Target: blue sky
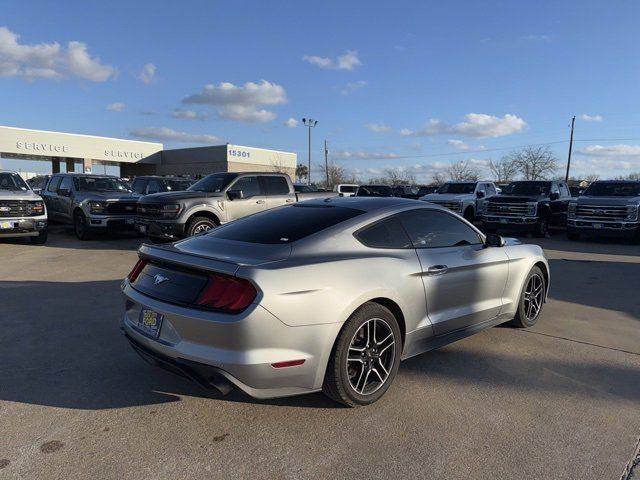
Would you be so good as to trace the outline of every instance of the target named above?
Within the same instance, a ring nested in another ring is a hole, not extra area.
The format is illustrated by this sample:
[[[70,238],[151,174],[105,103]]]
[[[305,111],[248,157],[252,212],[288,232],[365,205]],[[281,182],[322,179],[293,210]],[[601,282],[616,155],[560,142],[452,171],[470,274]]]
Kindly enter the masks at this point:
[[[227,142],[297,152],[302,163],[307,161],[307,130],[293,121],[308,116],[320,120],[313,132],[313,156],[320,161],[323,139],[329,142],[330,158],[365,179],[389,167],[407,169],[423,181],[450,162],[467,159],[479,167],[489,158],[497,159],[512,147],[548,142],[562,164],[566,161],[570,117],[576,114],[575,176],[597,173],[604,177],[640,171],[640,74],[639,33],[640,2],[490,1],[486,2],[368,1],[289,2],[263,1],[101,2],[4,0],[0,24],[0,125],[159,141],[167,148]]]

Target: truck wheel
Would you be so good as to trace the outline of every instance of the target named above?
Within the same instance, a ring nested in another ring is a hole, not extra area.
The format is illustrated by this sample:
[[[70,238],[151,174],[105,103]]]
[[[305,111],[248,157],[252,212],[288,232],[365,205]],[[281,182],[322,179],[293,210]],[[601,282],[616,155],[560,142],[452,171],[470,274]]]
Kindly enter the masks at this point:
[[[216,222],[211,219],[207,217],[198,216],[193,218],[188,222],[187,227],[185,232],[187,236],[192,236],[200,234],[205,232],[217,226]]]
[[[475,220],[475,213],[473,208],[472,207],[468,207],[464,212],[464,218],[468,221],[473,224]]]
[[[534,232],[534,236],[540,238],[545,238],[548,232],[549,221],[547,215],[542,215],[536,224]]]
[[[46,243],[48,237],[48,233],[47,230],[43,230],[41,231],[40,231],[38,236],[30,237],[30,240],[32,244],[41,245]]]
[[[510,323],[514,326],[521,328],[525,328],[533,326],[539,318],[542,311],[546,293],[546,286],[544,274],[539,267],[534,266],[527,275],[521,292],[515,317]]]
[[[83,212],[77,211],[74,215],[74,232],[78,239],[83,240],[88,240],[90,236],[90,228],[87,224],[86,218]]]
[[[580,235],[579,233],[571,232],[567,232],[567,239],[571,241],[579,241],[580,239]]]

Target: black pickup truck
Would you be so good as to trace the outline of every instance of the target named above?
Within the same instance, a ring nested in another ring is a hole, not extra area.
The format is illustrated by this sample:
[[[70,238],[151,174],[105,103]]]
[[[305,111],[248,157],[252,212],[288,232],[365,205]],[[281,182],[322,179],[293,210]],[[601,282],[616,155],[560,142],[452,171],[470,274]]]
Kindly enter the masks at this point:
[[[532,233],[536,236],[542,237],[546,235],[549,226],[558,226],[566,224],[568,204],[571,199],[571,195],[566,183],[557,181],[517,181],[509,184],[500,194],[489,198],[483,204],[482,219],[484,230],[488,232],[494,232],[498,230],[507,230]]]

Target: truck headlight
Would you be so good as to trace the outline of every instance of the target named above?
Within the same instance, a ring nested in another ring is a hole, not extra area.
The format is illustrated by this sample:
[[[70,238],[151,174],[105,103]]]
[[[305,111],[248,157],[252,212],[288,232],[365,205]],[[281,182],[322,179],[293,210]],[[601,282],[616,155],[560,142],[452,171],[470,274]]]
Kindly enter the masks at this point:
[[[34,216],[43,215],[44,213],[44,202],[40,201],[36,201],[34,202],[30,202],[28,206],[28,215]]]
[[[167,204],[162,206],[162,216],[171,218],[177,216],[177,215],[180,210],[180,205],[178,204]]]
[[[93,202],[89,202],[89,207],[90,213],[95,214],[103,214],[107,206],[105,202],[99,202],[91,201]]]
[[[575,203],[569,203],[568,206],[568,218],[570,219],[574,219],[576,218],[576,214],[577,204]]]
[[[638,214],[639,209],[638,205],[628,205],[627,208],[627,214],[625,218],[626,221],[634,221],[638,220]]]
[[[528,202],[526,203],[527,207],[527,216],[535,216],[537,212],[537,202]]]

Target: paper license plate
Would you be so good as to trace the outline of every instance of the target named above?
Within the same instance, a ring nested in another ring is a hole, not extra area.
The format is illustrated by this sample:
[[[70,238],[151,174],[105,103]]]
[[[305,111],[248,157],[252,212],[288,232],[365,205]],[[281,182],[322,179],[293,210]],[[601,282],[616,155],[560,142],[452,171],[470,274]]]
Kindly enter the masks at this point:
[[[138,321],[138,328],[149,335],[153,337],[158,337],[160,332],[161,327],[163,320],[163,315],[156,312],[152,310],[142,309],[139,316]]]
[[[135,219],[133,218],[127,218],[126,220],[126,224],[129,225],[133,225],[135,221]]]
[[[144,225],[139,225],[138,228],[139,232],[142,233],[146,233],[146,226]]]
[[[0,229],[13,229],[13,222],[3,221],[5,222],[0,222]]]
[[[592,226],[594,229],[601,229],[603,226],[603,224],[599,223],[593,223]]]
[[[500,224],[501,223],[505,224],[508,223],[508,219],[504,218],[501,218],[500,220]]]

